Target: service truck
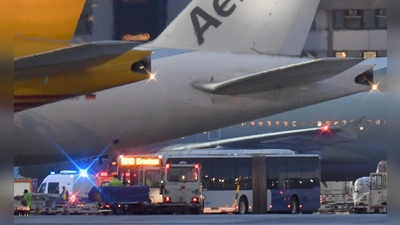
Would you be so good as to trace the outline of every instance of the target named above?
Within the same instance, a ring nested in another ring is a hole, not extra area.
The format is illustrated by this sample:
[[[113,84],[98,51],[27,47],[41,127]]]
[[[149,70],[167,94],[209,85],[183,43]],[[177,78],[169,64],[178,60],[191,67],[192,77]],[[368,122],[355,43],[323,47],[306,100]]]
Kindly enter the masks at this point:
[[[387,213],[387,161],[382,161],[378,164],[376,172],[370,173],[369,180],[367,183],[368,187],[369,187],[367,191],[363,192],[360,188],[356,189],[358,185],[355,185],[355,193],[352,195],[357,197],[354,198],[354,207],[352,210],[353,213]],[[355,184],[365,182],[365,178],[359,178]],[[360,184],[359,186],[364,186]]]

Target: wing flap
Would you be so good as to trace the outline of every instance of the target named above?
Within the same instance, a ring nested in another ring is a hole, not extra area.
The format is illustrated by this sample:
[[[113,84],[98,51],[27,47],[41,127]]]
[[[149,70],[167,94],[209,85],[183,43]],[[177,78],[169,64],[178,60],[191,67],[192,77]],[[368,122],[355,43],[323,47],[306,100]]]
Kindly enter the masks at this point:
[[[324,58],[291,65],[240,77],[220,82],[209,82],[211,83],[196,82],[192,84],[193,87],[199,90],[209,93],[221,95],[227,95],[248,94],[268,91],[287,87],[294,86],[316,82],[324,80],[334,76],[360,63],[364,59],[348,58]]]
[[[103,64],[117,57],[130,50],[141,43],[135,42],[113,41],[103,41],[101,42],[93,42],[85,44],[67,47],[59,49],[38,54],[29,55],[23,57],[15,58],[14,63],[14,80],[21,80],[45,77],[52,75],[62,74],[89,69]]]

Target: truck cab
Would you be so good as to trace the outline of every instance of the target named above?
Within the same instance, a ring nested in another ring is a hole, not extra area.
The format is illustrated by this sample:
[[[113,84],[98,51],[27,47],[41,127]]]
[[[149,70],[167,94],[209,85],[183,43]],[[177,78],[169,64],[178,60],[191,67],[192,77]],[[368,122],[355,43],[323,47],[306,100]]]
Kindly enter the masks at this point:
[[[370,184],[370,197],[369,195],[370,208],[374,210],[374,212],[378,213],[381,212],[386,212],[387,210],[387,172],[380,172],[378,173],[371,173],[370,176],[371,183]]]

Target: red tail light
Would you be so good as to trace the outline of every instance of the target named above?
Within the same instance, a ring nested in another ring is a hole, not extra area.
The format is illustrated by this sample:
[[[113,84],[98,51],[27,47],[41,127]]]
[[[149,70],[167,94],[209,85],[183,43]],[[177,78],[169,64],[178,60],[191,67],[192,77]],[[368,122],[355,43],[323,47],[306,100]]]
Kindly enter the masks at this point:
[[[199,201],[198,197],[192,197],[192,198],[191,202],[194,203],[200,202]]]
[[[166,196],[164,200],[166,202],[171,202],[171,198],[168,196]]]

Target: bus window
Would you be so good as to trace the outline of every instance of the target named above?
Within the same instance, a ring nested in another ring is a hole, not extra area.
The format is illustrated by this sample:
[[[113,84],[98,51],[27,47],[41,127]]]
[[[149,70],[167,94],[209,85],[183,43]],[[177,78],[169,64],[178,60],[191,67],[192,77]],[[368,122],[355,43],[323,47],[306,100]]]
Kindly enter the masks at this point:
[[[301,189],[300,184],[301,186],[301,180],[300,182],[301,177],[302,167],[301,161],[297,161],[299,160],[295,158],[287,158],[287,167],[288,187],[286,188],[295,189]]]
[[[267,176],[267,188],[270,189],[278,189],[278,187],[279,183],[275,173],[275,161],[271,158],[266,158]]]
[[[274,170],[275,168],[275,174],[276,178],[278,181],[278,189],[285,189],[289,188],[287,178],[287,170],[286,163],[287,165],[286,158],[275,157],[277,158],[270,158],[275,161],[275,165]]]

